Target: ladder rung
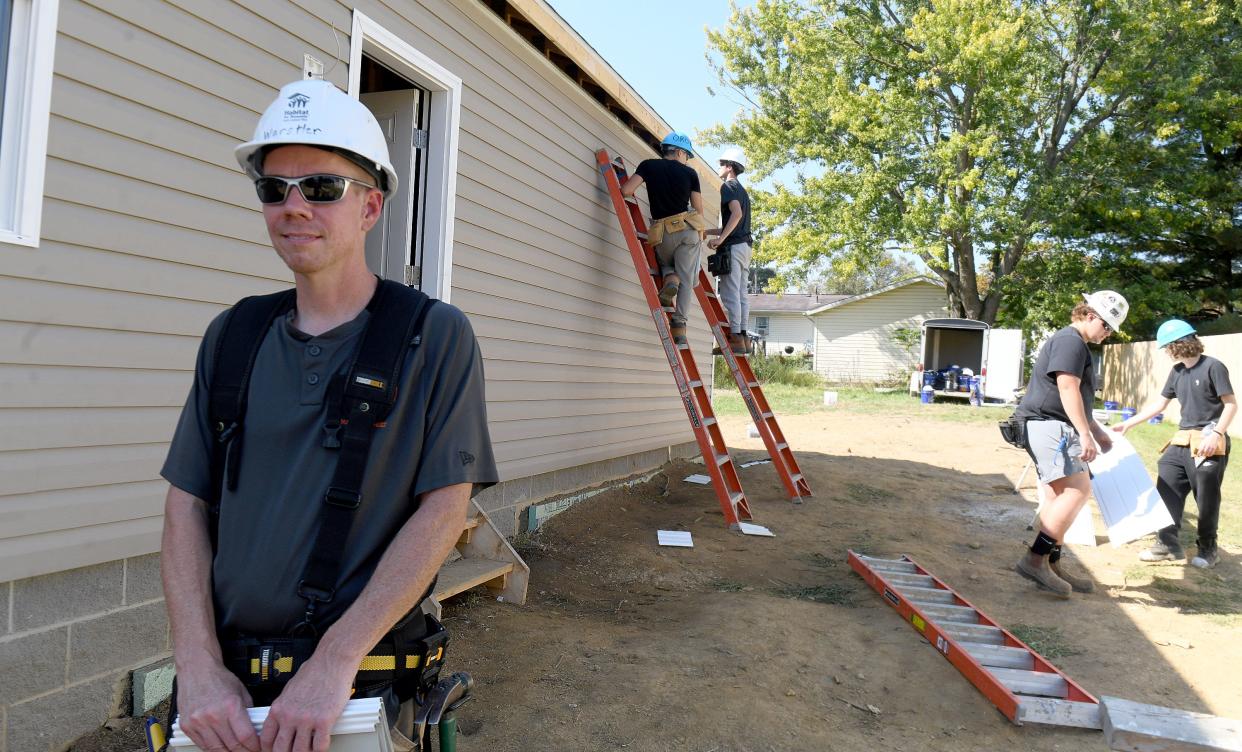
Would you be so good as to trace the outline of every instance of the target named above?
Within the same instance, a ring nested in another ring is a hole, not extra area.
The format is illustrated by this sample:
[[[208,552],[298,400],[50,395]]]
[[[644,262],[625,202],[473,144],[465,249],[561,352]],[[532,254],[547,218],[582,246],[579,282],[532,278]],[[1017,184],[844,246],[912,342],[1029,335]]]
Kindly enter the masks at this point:
[[[683,350],[689,350],[690,346],[687,344],[678,344],[676,349]]]
[[[702,420],[703,426],[708,426],[716,424],[717,420],[713,417],[707,417]]]
[[[1011,692],[1023,694],[1065,698],[1068,692],[1067,684],[1064,678],[1056,673],[1032,671],[997,667],[990,670]]]
[[[760,386],[759,382],[755,381],[749,381],[748,383],[747,381],[747,386],[751,388],[755,388]]]
[[[951,622],[942,625],[942,630],[965,642],[998,645],[1003,645],[1005,640],[1004,634],[999,628],[988,625],[956,623]]]
[[[913,600],[918,598],[918,602],[929,603],[935,603],[954,604],[956,596],[951,590],[936,588],[926,588],[914,586],[903,586],[898,588],[899,591]]]
[[[770,411],[766,412],[761,413],[761,417],[765,419],[770,419],[774,417],[774,413]]]
[[[799,473],[795,473],[791,475],[791,481],[796,482],[803,479],[803,474]]]
[[[708,298],[712,299],[716,299],[717,297],[716,293],[710,292],[706,292],[705,294]]]
[[[636,230],[636,235],[640,240],[645,241],[648,239],[648,233],[639,231]]]
[[[639,202],[633,196],[624,198],[625,203],[634,206],[639,206]]]
[[[744,501],[745,499],[744,493],[739,491],[734,493],[730,495],[730,503],[736,507],[740,503]]]
[[[966,606],[949,605],[916,601],[910,601],[934,619],[969,624],[978,624],[978,612],[973,608]]]
[[[776,449],[779,451],[788,448],[788,443],[784,442],[778,442],[776,445]]]
[[[930,588],[935,587],[934,579],[928,575],[909,574],[894,572],[883,572],[884,578],[899,588],[903,586],[908,586],[925,587]]]
[[[666,307],[662,307],[662,311],[666,312],[667,313],[672,313],[676,311],[675,307],[673,306],[664,306]]]
[[[716,454],[716,464],[719,466],[724,464],[730,461],[730,455],[726,453]]]
[[[860,559],[874,569],[884,571],[910,573],[912,574],[917,572],[917,567],[911,562],[903,560],[892,560],[875,558],[859,555]]]
[[[965,651],[985,666],[1031,670],[1034,666],[1034,658],[1030,651],[1022,648],[966,642],[961,645]]]
[[[692,380],[688,382],[691,388],[699,388],[703,386],[703,382],[700,380]]]
[[[648,271],[651,276],[655,277],[656,276],[660,274],[659,269],[655,268],[648,268]]]

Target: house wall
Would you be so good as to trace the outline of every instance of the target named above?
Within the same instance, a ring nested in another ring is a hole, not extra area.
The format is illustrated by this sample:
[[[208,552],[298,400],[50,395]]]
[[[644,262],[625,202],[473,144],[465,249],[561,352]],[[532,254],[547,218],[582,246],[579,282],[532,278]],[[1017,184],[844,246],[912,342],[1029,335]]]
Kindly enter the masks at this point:
[[[241,297],[288,287],[292,277],[271,251],[252,189],[231,157],[279,86],[300,76],[304,52],[325,61],[328,79],[345,87],[352,6],[336,0],[62,0],[54,70],[41,247],[0,246],[0,466],[0,676],[40,676],[0,688],[0,751],[49,749],[101,721],[118,700],[116,680],[128,667],[166,654],[162,609],[152,554],[158,549],[165,484],[157,474],[188,387],[200,336],[210,319]],[[633,164],[649,154],[642,142],[476,0],[358,0],[362,11],[463,80],[452,300],[470,316],[485,358],[490,424],[503,483],[480,500],[507,530],[530,500],[659,465],[692,438],[593,156],[601,145]],[[123,635],[126,648],[106,658],[91,658],[104,628]],[[702,314],[691,315],[692,344],[705,363],[711,343]],[[129,619],[142,617],[145,629],[115,631]],[[129,591],[132,571],[142,571],[140,593]],[[47,716],[56,707],[74,708],[72,718]],[[719,204],[707,184],[706,206]]]
[[[767,316],[769,320],[769,328],[766,338],[765,353],[770,355],[783,354],[785,346],[792,346],[795,354],[803,352],[810,343],[813,347],[814,337],[814,328],[810,318],[802,314],[753,312],[749,316],[748,332],[757,332],[756,316]]]
[[[894,330],[904,327],[918,327],[924,319],[946,316],[943,288],[930,283],[916,282],[905,286],[829,309],[810,317],[813,322],[815,337],[815,370],[830,382],[874,382],[890,380],[896,376],[903,385],[909,373],[909,364],[918,357],[905,352],[891,339]]]

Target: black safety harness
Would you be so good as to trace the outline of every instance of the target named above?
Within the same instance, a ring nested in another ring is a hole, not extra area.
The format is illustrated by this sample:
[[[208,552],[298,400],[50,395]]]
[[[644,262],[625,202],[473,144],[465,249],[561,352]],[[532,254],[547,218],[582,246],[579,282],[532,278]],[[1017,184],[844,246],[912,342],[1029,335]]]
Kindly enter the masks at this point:
[[[307,602],[302,621],[286,636],[221,636],[225,665],[249,687],[283,685],[314,652],[320,635],[317,619],[319,607],[333,600],[346,540],[361,502],[366,462],[376,430],[383,427],[398,398],[398,384],[408,350],[420,345],[425,317],[436,301],[416,290],[388,280],[381,280],[366,309],[371,313],[354,362],[329,382],[323,446],[339,452],[333,477],[321,501],[318,531],[296,592]],[[229,311],[214,352],[208,412],[214,437],[211,462],[215,496],[210,502],[212,547],[216,547],[220,504],[224,490],[236,491],[243,454],[244,425],[251,374],[263,340],[275,321],[294,309],[295,290],[243,299]],[[355,688],[393,684],[402,699],[413,697],[435,685],[449,637],[440,622],[416,608],[404,617],[363,660],[355,680]]]

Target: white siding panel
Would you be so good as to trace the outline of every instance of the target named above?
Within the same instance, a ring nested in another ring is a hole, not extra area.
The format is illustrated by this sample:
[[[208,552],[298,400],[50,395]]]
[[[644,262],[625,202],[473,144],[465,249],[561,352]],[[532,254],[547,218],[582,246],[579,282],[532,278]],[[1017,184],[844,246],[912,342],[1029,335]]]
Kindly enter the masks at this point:
[[[824,311],[812,317],[815,329],[815,370],[828,380],[834,382],[867,382],[884,381],[895,377],[906,378],[909,358],[892,340],[893,330],[903,327],[918,327],[924,319],[945,316],[945,301],[943,289],[931,283],[917,282],[912,284]]]
[[[754,332],[758,331],[755,319],[757,315],[766,316],[769,322],[768,333],[766,337],[766,353],[770,355],[783,354],[786,346],[793,346],[795,354],[803,352],[814,343],[814,327],[809,317],[799,314],[764,313],[750,315],[747,331]]]
[[[285,288],[292,278],[271,249],[252,190],[232,159],[231,148],[251,135],[258,115],[280,85],[299,76],[303,52],[323,59],[333,83],[345,83],[352,4],[333,0],[62,0],[53,85],[42,248],[8,250],[0,290],[0,421],[13,429],[0,443],[0,581],[155,551],[164,483],[157,476],[190,379],[201,332],[211,318],[239,297]],[[685,442],[692,437],[593,155],[602,146],[633,165],[649,154],[637,137],[475,0],[368,0],[359,6],[366,14],[463,79],[455,225],[454,301],[469,315],[479,335],[488,377],[490,419],[503,479],[522,477]],[[711,340],[697,306],[691,313],[692,343],[704,357]],[[714,186],[703,186],[710,215],[718,202]]]

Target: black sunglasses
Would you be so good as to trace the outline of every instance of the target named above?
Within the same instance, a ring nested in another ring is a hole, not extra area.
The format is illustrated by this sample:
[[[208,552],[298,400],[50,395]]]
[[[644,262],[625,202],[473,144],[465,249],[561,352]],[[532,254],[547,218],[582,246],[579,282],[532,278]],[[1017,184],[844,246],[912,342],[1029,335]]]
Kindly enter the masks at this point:
[[[296,185],[305,201],[314,204],[325,204],[340,201],[345,195],[349,185],[356,184],[371,188],[377,187],[366,182],[332,174],[314,174],[296,178],[288,178],[276,176],[264,176],[257,178],[254,182],[257,195],[262,204],[281,204],[286,200],[290,187]]]

